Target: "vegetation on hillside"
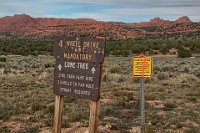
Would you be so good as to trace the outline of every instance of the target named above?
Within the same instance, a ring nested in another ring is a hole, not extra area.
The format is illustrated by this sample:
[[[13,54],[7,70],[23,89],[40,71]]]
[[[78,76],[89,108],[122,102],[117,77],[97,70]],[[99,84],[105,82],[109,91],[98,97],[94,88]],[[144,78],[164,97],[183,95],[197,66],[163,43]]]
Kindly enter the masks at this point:
[[[138,54],[142,52],[143,52],[150,55],[161,54],[174,54],[176,53],[170,52],[170,49],[174,48],[178,50],[179,54],[179,57],[188,57],[195,53],[200,53],[200,39],[188,38],[183,37],[185,38],[173,39],[146,39],[124,40],[120,40],[116,41],[108,40],[106,43],[106,56],[112,55],[115,56],[123,56],[125,57],[134,54]],[[0,40],[0,55],[14,54],[17,55],[40,55],[53,54],[53,41],[47,40],[38,40],[17,39],[13,40]]]
[[[0,40],[0,55],[6,55],[10,54],[21,55],[25,56],[28,55],[38,55],[51,54],[53,50],[53,46],[51,41],[45,40],[38,40],[22,39],[14,39],[10,40]]]
[[[154,39],[138,40],[130,40],[112,41],[107,41],[106,48],[106,54],[108,55],[123,56],[127,56],[133,54],[138,54],[142,52],[150,54],[150,55],[155,54],[159,54],[158,51],[162,54],[175,54],[168,51],[173,48],[179,49],[178,50],[178,52],[183,52],[184,54],[186,50],[187,51],[190,53],[200,53],[200,39],[193,39],[187,38],[183,38],[181,39],[167,39],[159,40],[161,39],[152,40]]]

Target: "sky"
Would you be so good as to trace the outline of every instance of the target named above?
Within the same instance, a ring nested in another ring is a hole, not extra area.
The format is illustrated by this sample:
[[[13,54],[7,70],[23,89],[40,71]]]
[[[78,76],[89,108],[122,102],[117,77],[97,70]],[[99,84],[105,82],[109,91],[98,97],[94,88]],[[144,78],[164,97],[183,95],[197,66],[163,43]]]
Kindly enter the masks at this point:
[[[33,17],[64,18],[90,18],[95,19],[101,21],[107,21],[132,22],[144,22],[148,21],[153,18],[158,17],[167,20],[175,20],[182,16],[188,16],[192,21],[196,22],[200,22],[200,0],[0,0],[0,17],[8,16],[12,16],[15,14],[25,14],[29,15]]]

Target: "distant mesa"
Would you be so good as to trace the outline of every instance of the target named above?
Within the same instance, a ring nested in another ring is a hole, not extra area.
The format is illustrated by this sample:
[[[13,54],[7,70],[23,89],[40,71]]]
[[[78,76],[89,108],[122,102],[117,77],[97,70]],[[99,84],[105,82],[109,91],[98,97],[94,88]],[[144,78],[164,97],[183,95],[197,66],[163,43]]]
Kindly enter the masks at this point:
[[[10,37],[11,38],[20,37],[41,38],[45,38],[54,37],[59,35],[76,36],[87,36],[89,37],[104,36],[108,39],[113,40],[128,39],[143,38],[147,36],[169,35],[176,34],[187,34],[193,32],[198,32],[200,28],[200,25],[190,26],[193,24],[189,17],[185,16],[181,17],[174,21],[164,20],[158,17],[152,19],[148,22],[134,23],[112,22],[108,22],[98,21],[94,19],[88,18],[69,19],[67,18],[34,18],[29,15],[23,14],[17,14],[13,16],[7,16],[0,19],[0,38],[6,38]]]
[[[158,25],[164,23],[162,24],[167,23],[173,22],[180,23],[191,23],[192,22],[189,17],[185,16],[183,16],[179,18],[175,21],[173,21],[165,20],[161,19],[158,17],[155,18],[150,20],[151,23],[157,23]]]
[[[23,23],[29,22],[34,20],[35,19],[30,16],[25,14],[17,14],[13,16],[7,16],[0,19],[4,19],[3,20],[8,22],[10,21],[11,22],[15,22],[19,23],[20,22],[25,22]]]
[[[154,17],[156,18],[150,20],[150,22],[133,23],[129,24],[129,25],[137,27],[145,27],[158,26],[165,25],[169,25],[177,23],[190,23],[192,22],[189,17],[185,16],[179,18],[175,21],[164,20],[158,17]]]
[[[60,21],[64,22],[62,21],[68,22],[66,21],[82,22],[98,22],[97,20],[90,18],[80,18],[76,19],[60,18],[34,18],[29,15],[25,14],[17,14],[13,16],[8,16],[1,18],[0,19],[1,20],[13,21],[20,22],[25,22],[35,20],[39,20],[37,21],[43,20],[47,20],[47,22],[52,21]],[[131,24],[139,25],[146,24],[147,26],[150,25],[148,26],[155,25],[159,25],[173,22],[180,23],[188,23],[192,22],[189,17],[185,16],[179,18],[175,21],[164,20],[158,17],[156,17],[152,19],[148,22],[132,23]],[[118,22],[111,22],[114,23],[120,23]]]
[[[189,17],[185,16],[181,17],[176,20],[176,23],[191,23],[192,22]]]
[[[165,20],[161,19],[158,17],[155,18],[150,20],[150,22],[155,23],[162,23],[169,22],[169,20]]]
[[[169,20],[165,20],[161,19],[158,17],[155,18],[150,20],[150,24],[151,22],[153,26],[159,26],[165,24],[169,24],[171,22]]]

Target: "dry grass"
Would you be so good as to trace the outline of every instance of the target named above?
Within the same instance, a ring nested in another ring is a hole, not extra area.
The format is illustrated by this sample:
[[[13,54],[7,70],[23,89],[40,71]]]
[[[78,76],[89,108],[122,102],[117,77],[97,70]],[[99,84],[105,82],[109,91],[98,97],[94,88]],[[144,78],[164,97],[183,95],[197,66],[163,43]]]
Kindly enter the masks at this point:
[[[54,61],[53,57],[43,56],[36,57],[32,56],[25,57],[19,56],[6,56],[6,62],[0,62],[0,132],[3,133],[11,132],[20,133],[34,133],[50,129],[53,123],[54,103],[54,96],[52,88],[53,74],[53,69]],[[146,126],[147,132],[189,132],[196,133],[200,132],[200,78],[199,74],[200,70],[200,59],[187,59],[170,58],[166,59],[154,59],[154,69],[155,69],[153,77],[145,80],[145,84]],[[140,124],[140,108],[139,110],[140,99],[139,92],[140,86],[138,78],[132,78],[131,71],[131,58],[110,57],[105,59],[104,65],[107,69],[106,78],[104,77],[102,81],[101,90],[100,126],[101,132],[119,132],[123,133],[132,131],[133,129],[137,129]],[[88,101],[86,100],[75,99],[70,97],[65,97],[64,108],[64,113],[62,127],[65,128],[73,127],[76,122],[80,122],[78,127],[88,127],[89,111]]]

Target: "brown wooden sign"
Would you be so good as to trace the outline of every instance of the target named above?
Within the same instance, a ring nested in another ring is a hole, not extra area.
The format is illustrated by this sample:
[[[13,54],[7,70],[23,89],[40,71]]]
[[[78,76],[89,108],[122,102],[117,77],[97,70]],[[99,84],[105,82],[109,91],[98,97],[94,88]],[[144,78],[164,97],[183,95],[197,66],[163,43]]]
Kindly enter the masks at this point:
[[[57,61],[58,60],[62,59],[63,60],[72,60],[86,62],[90,62],[103,63],[104,57],[104,53],[105,41],[104,39],[90,38],[83,38],[67,37],[69,38],[64,37],[60,37],[56,39],[56,44],[54,48],[54,55]]]
[[[57,39],[54,49],[54,54],[56,58],[56,62],[54,70],[54,93],[57,95],[62,95],[71,96],[84,99],[97,100],[98,100],[100,96],[99,92],[100,82],[100,73],[101,69],[100,67],[103,62],[104,58],[104,52],[105,40],[103,39],[78,38],[68,38],[62,37]]]

